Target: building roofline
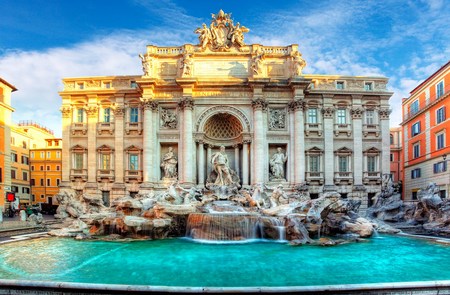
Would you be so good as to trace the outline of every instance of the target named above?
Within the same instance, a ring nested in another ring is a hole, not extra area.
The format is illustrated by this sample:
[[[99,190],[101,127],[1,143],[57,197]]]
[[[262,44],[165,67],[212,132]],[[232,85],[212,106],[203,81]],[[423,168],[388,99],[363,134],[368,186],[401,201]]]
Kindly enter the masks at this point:
[[[0,82],[6,85],[12,89],[12,92],[19,90],[13,85],[2,78],[0,76]]]
[[[431,80],[439,74],[448,66],[450,66],[450,59],[446,64],[441,67],[435,72],[431,75],[425,80],[413,89],[410,93],[410,95],[412,95],[425,84]]]

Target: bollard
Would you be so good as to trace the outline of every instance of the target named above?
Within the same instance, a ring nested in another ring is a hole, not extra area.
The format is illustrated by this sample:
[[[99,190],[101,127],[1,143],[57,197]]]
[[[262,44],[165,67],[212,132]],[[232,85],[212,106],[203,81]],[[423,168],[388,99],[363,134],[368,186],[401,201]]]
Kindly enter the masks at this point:
[[[25,210],[21,210],[20,213],[20,220],[22,221],[26,221],[27,219],[27,214]]]

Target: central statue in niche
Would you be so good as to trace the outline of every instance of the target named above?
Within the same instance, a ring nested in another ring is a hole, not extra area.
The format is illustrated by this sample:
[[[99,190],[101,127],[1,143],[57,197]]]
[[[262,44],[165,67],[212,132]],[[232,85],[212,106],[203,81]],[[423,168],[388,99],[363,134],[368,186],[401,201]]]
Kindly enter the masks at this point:
[[[225,146],[220,146],[220,150],[212,155],[210,160],[211,162],[212,170],[207,180],[206,187],[214,191],[219,199],[226,199],[230,195],[236,190],[240,188],[240,181],[239,177],[235,171],[230,168],[229,163],[228,157],[225,151]]]

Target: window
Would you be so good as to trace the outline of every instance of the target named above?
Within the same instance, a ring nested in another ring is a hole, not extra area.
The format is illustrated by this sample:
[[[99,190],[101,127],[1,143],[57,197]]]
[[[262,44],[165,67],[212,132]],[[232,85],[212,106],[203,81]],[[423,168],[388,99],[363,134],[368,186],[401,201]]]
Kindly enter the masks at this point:
[[[11,153],[11,161],[14,162],[18,162],[18,157],[16,153]]]
[[[446,161],[440,161],[442,162],[435,163],[433,168],[434,173],[438,173],[445,172],[447,170],[446,167]]]
[[[139,115],[138,109],[137,107],[133,107],[131,108],[130,109],[130,122],[135,123],[139,122],[138,121]]]
[[[25,194],[29,194],[30,193],[30,189],[26,187],[22,187],[22,193]]]
[[[414,159],[420,157],[420,143],[417,143],[413,145],[413,157]]]
[[[346,124],[346,110],[344,109],[338,109],[337,112],[337,123],[340,124]]]
[[[364,86],[365,91],[372,91],[373,89],[373,82],[366,82],[365,81]]]
[[[34,186],[35,184],[35,179],[31,179],[30,182],[31,186]]]
[[[308,109],[308,123],[313,124],[317,124],[318,122],[318,113],[316,108],[311,108],[313,109]]]
[[[47,171],[50,171],[50,166],[45,167],[47,168]]]
[[[3,181],[3,175],[2,172],[3,174],[2,168],[1,166],[0,169],[0,183],[4,182]]]
[[[348,158],[345,156],[339,156],[338,159],[338,166],[339,172],[348,172]]]
[[[446,117],[445,106],[440,108],[436,111],[436,124],[438,124],[444,121],[445,121]]]
[[[103,111],[103,122],[107,123],[111,122],[111,118],[110,113],[111,115],[111,109],[109,108],[105,108]]]
[[[416,169],[411,170],[411,178],[413,179],[420,178],[421,176],[421,170],[420,168],[416,168]]]
[[[51,153],[49,150],[47,153],[47,159],[50,159],[51,157]]]
[[[436,86],[436,98],[439,98],[444,95],[444,81],[439,82]]]
[[[136,81],[131,81],[130,84],[130,88],[137,88],[137,84]]]
[[[16,179],[16,170],[11,170],[11,177],[12,179]]]
[[[34,159],[35,154],[34,151],[30,153],[31,158]]]
[[[44,159],[45,155],[45,152],[41,151],[43,152],[40,152],[40,158],[43,159]]]
[[[80,123],[84,122],[84,109],[79,108],[76,113],[77,115],[76,122]]]
[[[410,105],[410,114],[414,114],[418,112],[419,110],[419,102],[420,101],[416,100]]]
[[[84,89],[84,84],[82,81],[81,83],[77,83],[78,90],[79,89]]]
[[[412,194],[412,200],[417,200],[417,191],[413,191]]]
[[[61,158],[61,153],[62,152],[58,151],[56,153],[56,158]]]
[[[34,171],[35,167],[33,164],[31,167],[31,171]]]
[[[320,172],[320,157],[318,156],[311,156],[309,157],[310,161],[310,172]]]
[[[132,154],[130,155],[129,156],[129,170],[138,170],[138,155]]]
[[[370,172],[375,172],[376,170],[376,156],[368,156],[367,159],[367,171]]]
[[[444,148],[445,146],[445,133],[440,133],[436,135],[436,147],[438,150]]]
[[[52,146],[52,141],[50,139],[47,143],[49,147]]]
[[[390,135],[390,144],[393,145],[394,143],[394,137],[391,133]]]
[[[25,156],[20,157],[22,158],[22,163],[26,165],[29,165],[29,158],[26,156]]]
[[[374,110],[366,110],[365,115],[366,120],[366,124],[371,125],[375,123],[374,117],[375,113]]]
[[[58,164],[56,167],[57,172],[58,171],[60,171],[60,166]]]
[[[28,181],[28,172],[23,171],[22,173],[22,177],[24,181]]]
[[[40,179],[40,186],[44,186],[44,179]]]
[[[104,82],[104,86],[106,89],[110,89],[111,87],[111,82]]]
[[[43,171],[44,170],[44,166],[40,166],[40,171]]]
[[[60,184],[60,179],[56,179],[56,183],[58,187]]]
[[[24,140],[22,143],[22,148],[25,149],[27,148],[27,144]]]
[[[51,179],[47,179],[47,186],[51,186]]]
[[[336,84],[336,89],[341,90],[345,88],[345,82],[343,81],[337,81]]]
[[[394,154],[391,153],[390,156],[390,161],[393,162],[394,160]]]
[[[79,153],[75,153],[74,156],[74,169],[83,169],[83,154]]]
[[[104,170],[108,170],[110,169],[111,155],[109,154],[100,154],[100,169]]]
[[[420,126],[420,122],[421,121],[417,122],[412,125],[411,134],[412,137],[420,133],[421,132],[420,128],[421,130]]]

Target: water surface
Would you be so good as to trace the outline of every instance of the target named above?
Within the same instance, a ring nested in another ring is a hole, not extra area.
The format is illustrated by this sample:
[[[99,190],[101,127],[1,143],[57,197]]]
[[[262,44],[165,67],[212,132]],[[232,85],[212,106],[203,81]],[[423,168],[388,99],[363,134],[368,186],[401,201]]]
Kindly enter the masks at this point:
[[[316,285],[445,280],[450,280],[450,247],[424,240],[391,236],[384,236],[361,242],[330,247],[314,246],[290,246],[286,244],[266,242],[259,242],[244,244],[203,244],[184,239],[173,239],[150,241],[116,242],[92,241],[78,241],[71,239],[51,238],[17,242],[0,246],[0,279],[13,279],[139,285],[172,286],[247,287],[260,286],[297,286]]]

